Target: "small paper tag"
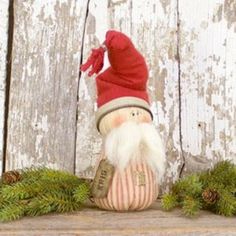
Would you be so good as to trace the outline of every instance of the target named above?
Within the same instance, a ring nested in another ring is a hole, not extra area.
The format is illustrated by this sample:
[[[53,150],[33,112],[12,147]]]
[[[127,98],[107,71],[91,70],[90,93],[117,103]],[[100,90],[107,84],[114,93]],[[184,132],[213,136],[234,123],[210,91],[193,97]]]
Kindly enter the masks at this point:
[[[135,185],[140,186],[145,186],[146,184],[146,176],[144,172],[142,171],[138,171],[134,172],[134,181]]]
[[[103,198],[107,196],[110,184],[113,177],[114,171],[114,166],[109,163],[108,160],[107,160],[104,159],[100,161],[94,180],[92,187],[92,193],[93,197],[98,198]]]

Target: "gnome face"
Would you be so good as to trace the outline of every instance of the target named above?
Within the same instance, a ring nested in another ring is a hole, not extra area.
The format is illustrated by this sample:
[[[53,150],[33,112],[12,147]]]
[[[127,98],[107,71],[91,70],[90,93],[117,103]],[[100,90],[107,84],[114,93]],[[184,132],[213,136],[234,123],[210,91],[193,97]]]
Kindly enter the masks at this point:
[[[102,135],[105,136],[113,129],[119,126],[123,123],[129,121],[138,123],[142,123],[143,122],[148,123],[152,121],[152,119],[150,113],[143,109],[138,107],[125,107],[111,112],[104,116],[101,121],[99,127],[99,129]]]

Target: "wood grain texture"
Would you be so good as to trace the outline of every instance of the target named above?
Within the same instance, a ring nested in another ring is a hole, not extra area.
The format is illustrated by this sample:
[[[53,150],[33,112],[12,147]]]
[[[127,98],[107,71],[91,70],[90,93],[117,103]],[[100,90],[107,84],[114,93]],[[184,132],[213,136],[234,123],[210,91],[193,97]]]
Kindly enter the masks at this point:
[[[236,234],[235,218],[225,217],[212,214],[208,212],[201,211],[199,217],[193,219],[187,218],[182,215],[181,211],[177,209],[171,212],[165,212],[161,210],[160,202],[156,202],[147,211],[135,211],[127,213],[122,213],[100,210],[92,206],[89,208],[82,209],[82,211],[69,214],[62,214],[42,216],[41,217],[27,218],[18,221],[7,223],[1,223],[1,228],[0,235],[9,236],[17,235],[18,236],[53,236],[79,236],[83,235],[90,236],[108,236],[113,235],[118,236],[128,236],[132,235],[143,236],[154,236],[158,235],[163,236],[235,236]]]
[[[203,1],[199,0],[195,1],[179,0],[180,26],[180,40],[181,96],[182,108],[181,115],[183,143],[183,148],[186,161],[186,172],[191,172],[208,168],[218,161],[224,159],[232,159],[236,164],[236,85],[235,81],[236,75],[236,2],[232,0],[222,1],[215,0]]]
[[[74,163],[76,119],[77,93],[81,46],[86,9],[86,1],[66,0],[39,1],[35,0],[16,0],[14,3],[14,14],[15,18],[14,29],[14,37],[12,59],[12,73],[10,93],[10,110],[8,124],[6,167],[8,169],[20,168],[33,165],[44,165],[56,168],[65,169],[72,172],[74,171]]]
[[[95,81],[94,77],[89,78],[86,73],[82,73],[80,79],[78,97],[79,95],[78,111],[76,147],[76,174],[82,177],[88,178],[92,178],[95,174],[95,168],[96,162],[100,155],[101,149],[102,139],[99,133],[97,132],[95,122],[96,98],[96,92]],[[85,28],[85,32],[83,44],[83,62],[87,59],[90,53],[92,48],[97,47],[102,43],[105,37],[105,33],[108,28],[107,21],[107,8],[108,0],[99,1],[101,0],[90,0],[89,5]]]
[[[151,108],[154,115],[154,122],[160,131],[164,142],[166,145],[166,151],[169,162],[169,166],[166,173],[166,178],[165,187],[174,180],[178,178],[178,171],[182,163],[179,139],[179,124],[178,69],[178,64],[176,60],[177,38],[176,34],[177,26],[177,5],[175,0],[166,2],[153,0],[143,1],[134,1],[128,0],[120,1],[108,0],[104,1],[90,0],[84,45],[85,51],[84,58],[87,58],[91,48],[96,47],[105,40],[105,30],[112,29],[122,31],[131,37],[138,50],[143,54],[149,67],[149,74],[148,91],[150,95],[151,104]],[[101,138],[95,129],[94,117],[96,93],[94,77],[89,79],[83,74],[80,80],[79,103],[79,110],[77,146],[77,158],[76,172],[85,177],[92,177],[94,174],[94,167],[101,149]]]
[[[0,22],[1,20],[0,29],[0,175],[2,171],[3,147],[3,143],[4,127],[4,123],[5,105],[4,107],[5,101],[5,87],[6,75],[7,55],[7,51],[8,31],[8,14],[9,0],[2,0],[4,1],[0,1]]]

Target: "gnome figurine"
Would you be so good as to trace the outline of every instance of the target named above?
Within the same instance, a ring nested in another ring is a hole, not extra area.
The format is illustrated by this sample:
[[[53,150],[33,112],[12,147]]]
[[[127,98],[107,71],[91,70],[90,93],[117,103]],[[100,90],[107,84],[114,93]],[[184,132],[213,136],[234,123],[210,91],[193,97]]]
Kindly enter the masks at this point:
[[[146,85],[148,77],[148,71],[147,66],[143,57],[137,50],[129,38],[121,32],[111,30],[106,33],[106,38],[102,46],[97,49],[93,49],[92,53],[85,64],[81,65],[81,70],[85,71],[92,66],[89,76],[99,73],[103,66],[103,59],[105,51],[107,51],[110,64],[110,67],[96,77],[97,93],[97,101],[98,109],[96,115],[96,125],[103,138],[103,144],[100,158],[92,189],[94,200],[97,206],[103,209],[120,211],[137,210],[142,210],[149,207],[157,198],[159,191],[159,187],[164,174],[166,161],[164,148],[159,134],[152,123],[152,114],[150,109],[148,95],[146,89]]]

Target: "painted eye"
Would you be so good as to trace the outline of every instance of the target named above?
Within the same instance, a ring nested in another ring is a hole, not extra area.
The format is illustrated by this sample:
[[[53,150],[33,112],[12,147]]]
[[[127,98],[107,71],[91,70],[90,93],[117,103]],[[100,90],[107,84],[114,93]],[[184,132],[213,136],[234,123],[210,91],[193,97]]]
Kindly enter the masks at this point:
[[[135,116],[136,115],[134,111],[130,113],[132,114],[130,115]]]

